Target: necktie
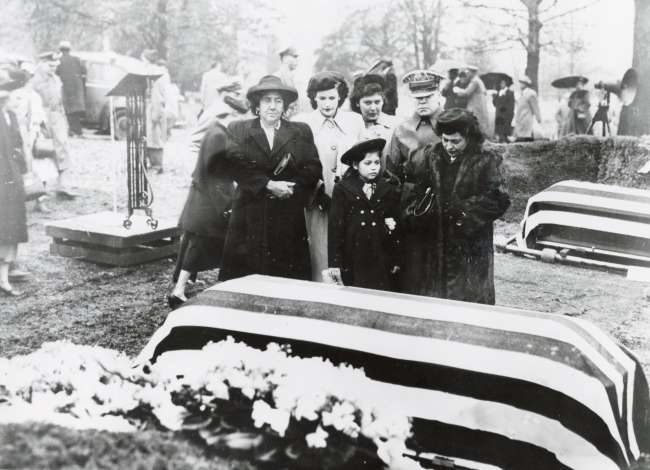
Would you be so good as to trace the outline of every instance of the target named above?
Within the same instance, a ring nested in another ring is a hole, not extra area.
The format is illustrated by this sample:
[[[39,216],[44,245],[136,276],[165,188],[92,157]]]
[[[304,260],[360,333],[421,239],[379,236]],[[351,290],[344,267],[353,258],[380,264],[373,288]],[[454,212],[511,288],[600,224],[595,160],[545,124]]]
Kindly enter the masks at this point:
[[[371,199],[374,192],[375,183],[365,183],[362,189],[368,200],[370,200]]]

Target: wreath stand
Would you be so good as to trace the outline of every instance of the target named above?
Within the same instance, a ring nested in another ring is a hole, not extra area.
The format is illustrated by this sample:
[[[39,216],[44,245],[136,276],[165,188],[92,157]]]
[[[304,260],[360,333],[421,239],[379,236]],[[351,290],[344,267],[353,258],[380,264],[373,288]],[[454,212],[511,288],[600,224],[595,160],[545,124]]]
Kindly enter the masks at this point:
[[[128,128],[126,143],[127,151],[127,213],[125,217],[117,212],[115,189],[113,197],[113,210],[76,217],[51,223],[46,226],[46,234],[53,238],[50,248],[50,253],[66,257],[79,258],[98,263],[116,266],[128,266],[140,264],[175,255],[178,248],[179,232],[176,219],[156,219],[153,215],[152,205],[154,200],[153,191],[147,174],[146,113],[147,93],[153,82],[160,74],[142,73],[129,73],[106,95],[125,97]],[[141,210],[144,214],[136,214],[135,210]]]

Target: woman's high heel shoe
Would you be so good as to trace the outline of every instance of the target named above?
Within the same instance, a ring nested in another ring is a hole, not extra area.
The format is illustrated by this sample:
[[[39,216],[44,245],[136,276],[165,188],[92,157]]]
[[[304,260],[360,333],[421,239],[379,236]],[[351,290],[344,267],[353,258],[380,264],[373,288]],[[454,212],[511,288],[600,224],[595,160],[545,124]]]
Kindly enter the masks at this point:
[[[176,309],[186,302],[187,301],[175,295],[171,294],[167,296],[167,302],[170,309],[174,310]]]

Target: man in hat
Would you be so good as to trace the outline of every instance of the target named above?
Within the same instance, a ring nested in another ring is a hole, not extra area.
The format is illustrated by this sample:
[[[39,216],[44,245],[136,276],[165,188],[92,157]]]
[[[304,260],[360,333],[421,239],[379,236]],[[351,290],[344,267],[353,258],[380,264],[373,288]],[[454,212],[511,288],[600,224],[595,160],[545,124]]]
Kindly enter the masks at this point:
[[[62,83],[56,72],[59,65],[60,53],[48,52],[39,55],[40,62],[36,67],[32,81],[32,85],[35,91],[40,95],[45,112],[46,124],[52,138],[54,149],[54,161],[57,171],[57,178],[55,190],[59,198],[72,199],[78,195],[66,187],[65,180],[65,175],[70,159],[68,137],[68,125],[63,104]],[[40,209],[47,211],[49,210],[41,205]]]
[[[401,186],[402,196],[405,197],[411,190],[417,178],[423,171],[423,162],[416,152],[428,144],[434,144],[441,141],[434,131],[436,118],[441,113],[439,87],[442,76],[429,70],[414,70],[403,77],[402,81],[408,88],[410,95],[415,102],[415,112],[412,116],[397,126],[392,136],[389,152],[387,156],[386,167],[386,174]]]
[[[69,41],[61,41],[59,48],[61,52],[60,64],[57,68],[56,72],[61,79],[63,86],[63,102],[70,129],[71,135],[82,136],[81,119],[85,113],[85,87],[86,69],[78,57],[70,55],[71,46]]]
[[[541,125],[542,120],[536,92],[532,87],[532,81],[527,76],[523,76],[519,81],[521,88],[521,94],[516,106],[514,122],[514,135],[517,142],[533,141],[533,119],[537,120]]]
[[[281,63],[279,69],[272,74],[273,75],[279,77],[282,82],[286,85],[297,89],[296,77],[295,75],[298,64],[298,51],[292,46],[287,46],[282,48],[278,52]],[[284,115],[289,119],[293,116],[298,113],[300,107],[297,99],[289,106]]]
[[[478,68],[472,65],[468,65],[459,72],[459,77],[463,79],[459,85],[454,86],[452,90],[455,95],[466,100],[466,109],[474,114],[478,120],[481,130],[486,136],[491,135],[487,105],[487,92],[484,84],[478,75]]]

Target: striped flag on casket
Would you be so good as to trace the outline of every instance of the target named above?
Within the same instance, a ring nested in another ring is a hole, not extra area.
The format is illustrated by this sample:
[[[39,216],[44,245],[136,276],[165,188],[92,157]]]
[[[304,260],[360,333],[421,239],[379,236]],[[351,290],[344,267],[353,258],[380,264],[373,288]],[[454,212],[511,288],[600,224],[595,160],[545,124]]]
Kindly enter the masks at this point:
[[[557,249],[566,248],[599,256],[612,257],[625,264],[647,265],[650,261],[650,191],[609,185],[569,180],[557,183],[530,198],[521,225],[521,229],[517,236],[517,245],[522,248],[552,247]]]
[[[647,383],[641,367],[633,355],[592,324],[576,318],[416,296],[255,275],[218,284],[171,313],[140,354],[140,362],[160,360],[166,352],[199,349],[210,341],[220,341],[229,336],[263,350],[269,342],[291,345],[292,354],[304,357],[322,356],[336,364],[343,363],[362,368],[381,392],[395,397],[394,401],[412,421],[415,440],[422,451],[506,469],[624,469],[650,448],[650,409]]]

